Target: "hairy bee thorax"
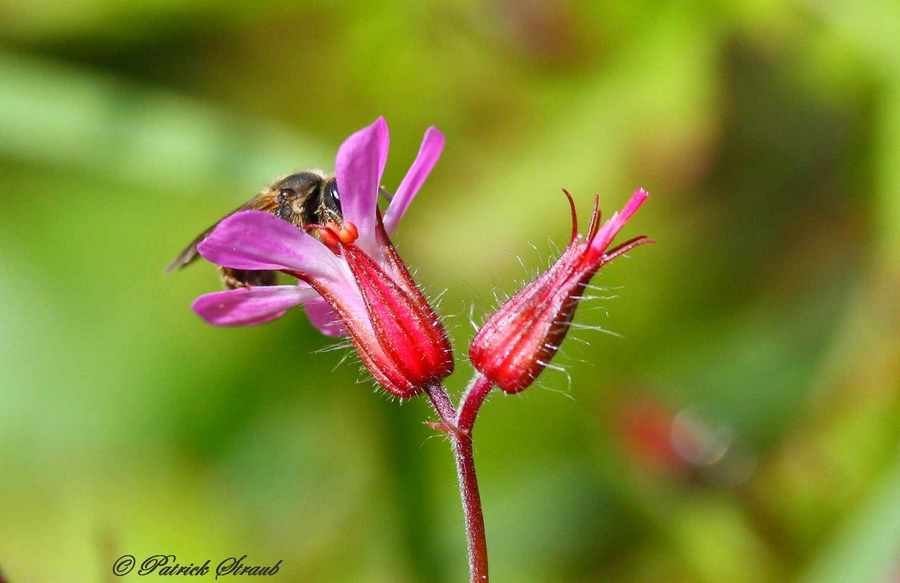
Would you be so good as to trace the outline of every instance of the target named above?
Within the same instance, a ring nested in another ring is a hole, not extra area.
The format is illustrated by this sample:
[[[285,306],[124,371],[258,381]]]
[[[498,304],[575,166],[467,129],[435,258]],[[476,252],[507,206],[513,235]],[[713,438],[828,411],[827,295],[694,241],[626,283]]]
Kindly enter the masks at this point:
[[[273,202],[273,214],[278,217],[301,228],[308,224],[320,223],[336,214],[340,216],[339,203],[326,204],[325,189],[335,181],[322,174],[312,171],[305,171],[290,175],[277,181],[269,187],[268,192]],[[329,201],[336,201],[338,197],[328,197]]]

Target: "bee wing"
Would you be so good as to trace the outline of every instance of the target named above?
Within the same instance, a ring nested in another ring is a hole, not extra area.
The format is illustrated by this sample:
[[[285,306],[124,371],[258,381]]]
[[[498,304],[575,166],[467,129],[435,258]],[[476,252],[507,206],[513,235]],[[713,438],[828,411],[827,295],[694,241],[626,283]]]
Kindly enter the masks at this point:
[[[259,210],[268,212],[272,212],[277,207],[275,193],[268,191],[259,194],[249,201],[223,217],[202,232],[195,238],[166,266],[165,271],[167,273],[181,269],[192,263],[200,256],[197,250],[197,245],[204,240],[215,227],[224,219],[240,211],[247,210]]]
[[[165,271],[167,273],[175,271],[189,265],[199,257],[197,246],[213,229],[219,223],[217,223],[204,231],[199,235],[187,246],[166,266]]]

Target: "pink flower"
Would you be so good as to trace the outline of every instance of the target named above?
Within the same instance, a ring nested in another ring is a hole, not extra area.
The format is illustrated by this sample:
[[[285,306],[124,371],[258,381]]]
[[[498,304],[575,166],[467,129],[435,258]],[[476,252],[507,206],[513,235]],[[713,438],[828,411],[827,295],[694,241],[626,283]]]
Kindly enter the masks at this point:
[[[419,153],[394,195],[382,221],[376,205],[389,147],[389,132],[384,118],[378,118],[373,124],[354,133],[339,148],[336,161],[336,176],[344,223],[320,228],[319,239],[272,215],[258,211],[241,211],[222,221],[198,247],[200,254],[215,264],[238,269],[280,271],[294,275],[302,284],[255,287],[205,294],[194,301],[193,309],[209,323],[222,326],[258,324],[276,319],[293,306],[303,305],[311,322],[327,335],[349,335],[363,363],[382,387],[400,398],[410,398],[452,372],[454,359],[444,328],[410,275],[387,235],[395,228],[441,154],[444,138],[433,126],[426,131]]]
[[[495,312],[481,328],[470,346],[469,355],[475,368],[507,393],[516,393],[528,387],[552,359],[565,337],[583,291],[598,269],[613,259],[642,244],[650,242],[646,237],[636,237],[612,249],[607,249],[617,234],[648,197],[648,192],[638,188],[621,212],[614,214],[610,220],[600,226],[599,202],[596,198],[588,235],[583,238],[578,235],[576,210],[571,196],[566,192],[571,208],[573,225],[571,242],[554,265],[543,274],[522,289]]]

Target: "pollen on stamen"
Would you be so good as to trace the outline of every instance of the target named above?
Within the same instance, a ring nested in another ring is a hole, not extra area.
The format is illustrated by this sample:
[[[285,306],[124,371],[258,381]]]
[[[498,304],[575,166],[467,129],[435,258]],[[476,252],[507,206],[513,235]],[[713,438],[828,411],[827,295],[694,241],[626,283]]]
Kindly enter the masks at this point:
[[[345,220],[340,226],[337,232],[339,239],[343,244],[348,245],[356,241],[358,237],[358,230],[354,223]]]
[[[324,225],[318,224],[308,224],[304,226],[304,230],[317,238],[336,255],[340,255],[340,247],[341,241],[336,223],[328,223]]]
[[[329,229],[322,229],[318,231],[319,237],[323,244],[330,248],[333,252],[338,253],[339,249],[340,239],[338,235]]]

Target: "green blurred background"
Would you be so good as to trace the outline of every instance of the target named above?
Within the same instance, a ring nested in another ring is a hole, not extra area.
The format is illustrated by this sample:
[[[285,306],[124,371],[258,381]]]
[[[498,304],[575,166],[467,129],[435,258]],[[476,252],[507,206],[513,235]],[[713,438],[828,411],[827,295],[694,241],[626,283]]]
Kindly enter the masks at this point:
[[[502,0],[435,2],[190,2],[175,0],[1,1],[0,10],[0,302],[0,567],[12,582],[114,581],[110,567],[115,556],[175,553],[184,564],[246,553],[255,564],[283,560],[280,581],[454,582],[465,580],[464,538],[449,447],[421,423],[430,415],[424,401],[399,404],[374,392],[353,363],[336,367],[343,352],[315,353],[335,343],[314,331],[299,311],[265,327],[214,330],[190,312],[192,298],[220,286],[209,264],[166,277],[163,266],[193,235],[279,174],[306,167],[332,168],[334,151],[345,136],[383,113],[392,127],[393,146],[384,184],[396,187],[430,123],[447,134],[446,153],[394,239],[430,294],[448,290],[441,304],[456,347],[458,371],[448,382],[456,395],[468,379],[469,310],[479,322],[501,296],[535,274],[565,244],[570,224],[561,186],[574,191],[585,223],[595,191],[610,213],[640,184],[654,195],[624,234],[649,234],[659,242],[605,269],[593,282],[609,290],[580,309],[576,321],[621,335],[575,329],[557,360],[569,374],[549,371],[522,396],[491,398],[477,426],[476,448],[495,581],[892,582],[900,575],[900,313],[900,5],[892,0],[799,2],[549,2]]]

